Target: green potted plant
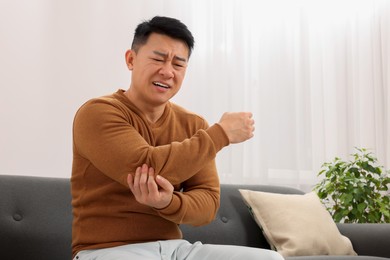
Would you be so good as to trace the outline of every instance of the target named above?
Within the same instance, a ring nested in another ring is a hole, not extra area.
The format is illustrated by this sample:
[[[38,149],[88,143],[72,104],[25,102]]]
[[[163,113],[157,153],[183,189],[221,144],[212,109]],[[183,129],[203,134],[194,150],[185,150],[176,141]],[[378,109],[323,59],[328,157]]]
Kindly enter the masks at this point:
[[[383,166],[377,166],[377,159],[374,155],[363,148],[356,148],[357,152],[352,155],[353,159],[349,161],[345,161],[337,157],[330,162],[324,162],[318,175],[324,178],[313,188],[332,216],[335,222],[356,223],[386,223],[390,222],[390,195],[388,191],[390,180],[390,171],[386,171]]]

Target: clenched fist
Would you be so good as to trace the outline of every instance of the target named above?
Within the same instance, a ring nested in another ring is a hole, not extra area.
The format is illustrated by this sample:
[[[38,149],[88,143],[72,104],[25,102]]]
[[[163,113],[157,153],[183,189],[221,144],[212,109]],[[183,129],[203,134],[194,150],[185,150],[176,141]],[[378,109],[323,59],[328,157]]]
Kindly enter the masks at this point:
[[[254,121],[252,117],[252,113],[248,112],[225,112],[222,116],[218,124],[223,128],[229,139],[230,143],[239,143],[247,140],[253,137],[254,127]]]

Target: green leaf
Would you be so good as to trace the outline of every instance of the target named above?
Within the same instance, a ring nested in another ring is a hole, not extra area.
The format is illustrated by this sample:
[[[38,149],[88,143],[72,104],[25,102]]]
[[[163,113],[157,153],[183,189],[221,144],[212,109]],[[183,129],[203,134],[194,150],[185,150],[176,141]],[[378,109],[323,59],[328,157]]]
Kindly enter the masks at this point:
[[[343,214],[340,212],[336,213],[333,217],[334,221],[336,222],[340,222],[342,219],[343,218]]]
[[[361,173],[360,172],[358,169],[359,168],[353,167],[349,169],[350,172],[351,170],[352,174],[353,172],[356,178],[360,178]]]
[[[358,204],[357,206],[358,212],[363,213],[367,206],[366,203],[363,202],[363,203]]]
[[[340,199],[343,203],[344,205],[348,204],[346,205],[350,204],[353,199],[353,195],[348,193],[349,194],[343,194],[340,198]]]

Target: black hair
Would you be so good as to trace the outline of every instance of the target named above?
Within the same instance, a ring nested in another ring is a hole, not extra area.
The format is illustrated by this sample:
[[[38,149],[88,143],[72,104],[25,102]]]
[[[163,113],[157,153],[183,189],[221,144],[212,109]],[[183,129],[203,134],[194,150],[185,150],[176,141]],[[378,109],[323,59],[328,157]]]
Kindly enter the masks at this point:
[[[176,19],[168,17],[155,16],[151,20],[140,23],[135,30],[134,37],[131,48],[137,52],[140,47],[146,43],[151,33],[156,33],[166,35],[172,38],[176,39],[181,40],[187,44],[189,51],[189,57],[191,53],[194,46],[194,39],[191,33],[185,24]]]

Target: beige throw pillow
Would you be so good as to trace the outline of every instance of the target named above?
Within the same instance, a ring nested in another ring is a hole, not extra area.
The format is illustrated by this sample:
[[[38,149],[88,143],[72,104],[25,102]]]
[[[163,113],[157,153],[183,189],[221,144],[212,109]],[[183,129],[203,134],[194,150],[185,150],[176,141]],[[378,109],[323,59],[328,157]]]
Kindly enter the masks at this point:
[[[331,216],[322,204],[317,195],[313,192],[303,195],[278,194],[246,190],[239,190],[246,204],[250,209],[257,223],[263,231],[264,235],[272,247],[285,257],[290,256],[319,255],[357,255],[353,249],[350,240],[341,234]]]

